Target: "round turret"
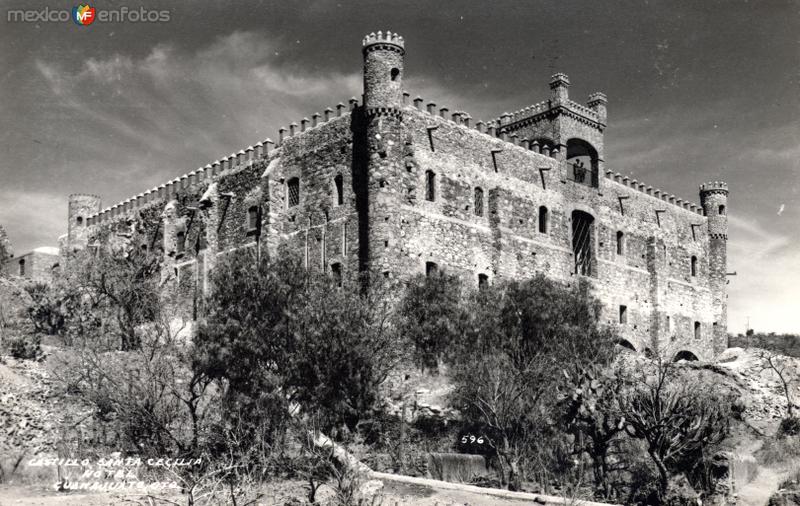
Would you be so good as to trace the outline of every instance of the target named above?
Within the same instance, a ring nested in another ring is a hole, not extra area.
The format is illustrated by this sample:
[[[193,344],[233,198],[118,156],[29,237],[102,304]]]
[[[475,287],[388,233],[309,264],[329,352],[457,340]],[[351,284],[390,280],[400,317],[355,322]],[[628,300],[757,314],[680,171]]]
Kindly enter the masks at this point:
[[[404,41],[401,36],[387,31],[384,35],[381,31],[366,36],[363,40],[364,70],[364,106],[368,114],[375,113],[399,111],[402,106],[402,80],[404,69]]]
[[[69,196],[68,215],[68,223],[67,244],[68,250],[73,252],[84,248],[88,241],[88,218],[98,213],[101,208],[101,200],[99,196],[87,194],[73,194]]]
[[[710,238],[716,238],[727,239],[728,220],[727,219],[727,200],[729,191],[726,183],[722,182],[710,182],[700,186],[700,198],[703,209],[708,221],[708,229]]]

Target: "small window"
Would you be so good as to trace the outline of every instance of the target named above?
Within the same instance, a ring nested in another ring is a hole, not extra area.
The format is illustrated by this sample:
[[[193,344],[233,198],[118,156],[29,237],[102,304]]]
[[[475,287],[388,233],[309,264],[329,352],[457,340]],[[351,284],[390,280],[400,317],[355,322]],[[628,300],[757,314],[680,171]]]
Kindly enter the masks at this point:
[[[725,205],[719,205],[718,210],[718,214],[721,215],[725,215],[726,211],[726,209]]]
[[[550,213],[545,206],[539,206],[539,234],[545,234],[548,232],[550,221]]]
[[[621,231],[617,231],[616,236],[616,254],[619,255],[624,255],[624,233]]]
[[[76,219],[76,222],[78,226],[82,226],[83,224],[83,218],[80,216],[79,215]]]
[[[24,276],[25,274],[25,261],[24,259],[20,259],[19,262],[19,276]]]
[[[691,263],[690,267],[691,275],[693,277],[697,276],[697,257],[692,255],[691,259]]]
[[[438,265],[434,262],[426,262],[425,270],[426,274],[426,276],[431,277],[432,277],[438,274]]]
[[[338,262],[331,264],[331,272],[334,282],[338,287],[342,287],[342,264]]]
[[[182,230],[176,233],[176,255],[182,255],[185,250],[185,234]]]
[[[701,324],[699,321],[695,321],[694,324],[694,338],[697,340],[701,339]]]
[[[390,72],[390,76],[392,81],[396,81],[400,74],[400,70],[397,68],[392,68]]]
[[[627,306],[623,305],[619,305],[619,323],[622,324],[627,324],[628,319],[627,312]]]
[[[300,201],[300,193],[299,178],[290,178],[287,184],[287,209],[298,205]]]
[[[484,192],[480,187],[476,187],[474,191],[474,214],[480,217],[484,215]]]
[[[259,210],[258,206],[249,206],[247,213],[247,227],[249,232],[257,231],[259,227]]]
[[[429,170],[426,173],[426,200],[431,201],[435,201],[435,173]]]
[[[343,205],[343,177],[340,173],[339,175],[335,176],[334,180],[335,190],[335,205],[339,206]]]
[[[670,315],[666,316],[666,329],[668,333],[671,333],[672,331],[672,321]]]
[[[488,275],[483,273],[479,273],[481,274],[478,274],[478,287],[480,288],[484,288],[488,286]]]

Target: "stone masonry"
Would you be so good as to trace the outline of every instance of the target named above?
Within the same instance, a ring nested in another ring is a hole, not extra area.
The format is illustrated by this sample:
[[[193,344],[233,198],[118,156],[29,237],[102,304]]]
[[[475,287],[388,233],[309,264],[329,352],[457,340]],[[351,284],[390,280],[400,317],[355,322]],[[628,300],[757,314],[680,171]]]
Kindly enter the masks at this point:
[[[647,353],[655,342],[680,358],[710,358],[726,348],[726,297],[727,186],[719,181],[700,186],[700,206],[604,168],[603,134],[607,124],[606,95],[594,92],[584,106],[569,99],[569,77],[559,73],[551,78],[549,99],[487,122],[475,121],[466,113],[437,106],[403,91],[405,42],[398,34],[377,32],[363,38],[364,87],[361,105],[355,97],[279,130],[277,142],[265,140],[104,210],[97,196],[70,197],[68,252],[125,236],[140,248],[161,252],[178,275],[180,289],[195,299],[209,289],[208,278],[218,257],[245,247],[266,255],[275,254],[282,243],[302,253],[307,267],[342,277],[365,271],[392,278],[444,271],[457,274],[476,286],[499,278],[525,278],[540,272],[567,283],[588,278],[603,303],[606,323],[619,326],[623,346]]]

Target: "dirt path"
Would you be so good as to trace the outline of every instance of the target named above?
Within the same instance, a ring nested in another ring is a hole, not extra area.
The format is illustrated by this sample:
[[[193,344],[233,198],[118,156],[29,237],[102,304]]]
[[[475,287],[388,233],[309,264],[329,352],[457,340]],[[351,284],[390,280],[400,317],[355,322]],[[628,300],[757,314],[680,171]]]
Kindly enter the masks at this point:
[[[738,495],[738,500],[736,504],[746,506],[762,506],[766,505],[771,495],[778,490],[780,483],[790,473],[784,469],[783,471],[765,467],[760,467],[758,475],[749,483],[744,486],[737,489]]]

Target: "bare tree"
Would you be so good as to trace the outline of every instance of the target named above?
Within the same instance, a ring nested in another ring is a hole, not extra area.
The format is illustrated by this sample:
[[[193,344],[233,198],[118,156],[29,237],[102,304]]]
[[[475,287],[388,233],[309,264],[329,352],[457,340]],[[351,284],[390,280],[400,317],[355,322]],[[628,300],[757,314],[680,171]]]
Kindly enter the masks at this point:
[[[794,418],[794,404],[791,393],[793,378],[797,376],[797,369],[794,358],[777,354],[765,349],[762,349],[757,352],[757,356],[761,361],[761,372],[766,371],[772,371],[778,378],[781,384],[786,403],[786,418],[790,419]]]

